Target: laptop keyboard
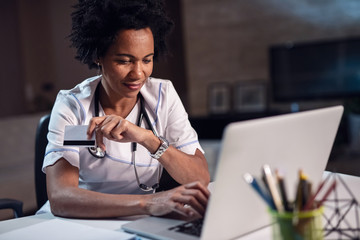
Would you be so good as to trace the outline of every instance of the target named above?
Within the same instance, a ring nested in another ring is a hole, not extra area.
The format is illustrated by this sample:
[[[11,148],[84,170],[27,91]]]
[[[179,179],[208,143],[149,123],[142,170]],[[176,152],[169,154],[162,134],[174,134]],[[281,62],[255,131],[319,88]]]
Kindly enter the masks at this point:
[[[203,218],[200,218],[195,220],[181,224],[170,228],[168,229],[170,230],[187,234],[195,236],[200,237],[201,232],[203,224]]]

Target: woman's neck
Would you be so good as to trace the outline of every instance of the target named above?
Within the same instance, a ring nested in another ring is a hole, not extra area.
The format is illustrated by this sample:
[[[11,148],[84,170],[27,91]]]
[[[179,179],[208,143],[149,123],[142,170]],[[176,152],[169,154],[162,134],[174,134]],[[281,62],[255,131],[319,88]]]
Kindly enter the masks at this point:
[[[133,98],[129,98],[118,96],[109,96],[103,87],[101,85],[99,95],[100,103],[106,115],[110,115],[112,114],[120,116],[124,118],[126,118],[132,110],[134,107],[137,101],[137,97]]]

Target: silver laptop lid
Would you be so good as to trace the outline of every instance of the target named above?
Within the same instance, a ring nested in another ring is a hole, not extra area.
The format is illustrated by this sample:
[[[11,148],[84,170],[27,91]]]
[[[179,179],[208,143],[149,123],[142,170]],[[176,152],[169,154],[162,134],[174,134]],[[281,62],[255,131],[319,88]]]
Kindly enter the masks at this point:
[[[242,177],[247,172],[260,176],[261,168],[264,164],[269,164],[272,169],[278,169],[285,173],[288,196],[291,200],[295,194],[295,186],[298,176],[298,170],[302,169],[315,185],[320,181],[328,160],[337,131],[343,111],[343,106],[336,106],[327,108],[283,115],[261,119],[232,123],[225,128],[221,152],[215,176],[215,186],[207,210],[203,231],[200,239],[231,239],[245,234],[270,224],[270,218],[267,213],[267,206],[245,182]]]

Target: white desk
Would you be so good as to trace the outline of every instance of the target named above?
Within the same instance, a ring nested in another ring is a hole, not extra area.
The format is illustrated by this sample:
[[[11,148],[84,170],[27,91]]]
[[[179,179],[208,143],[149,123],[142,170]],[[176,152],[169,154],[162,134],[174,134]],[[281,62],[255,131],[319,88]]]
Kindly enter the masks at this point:
[[[102,239],[102,237],[107,236],[103,239],[129,239],[130,235],[122,235],[123,233],[121,225],[130,221],[131,220],[109,219],[96,220],[84,219],[69,219],[56,217],[51,214],[42,214],[4,221],[0,222],[0,240],[8,239],[6,234],[12,233],[13,230],[23,233],[20,231],[25,229],[31,236],[26,235],[20,239],[54,239],[53,235],[55,234],[60,235],[58,239]],[[86,237],[79,237],[85,232],[92,235]],[[38,226],[41,226],[42,230],[36,229],[34,231],[34,227],[39,228]],[[47,224],[48,229],[43,229],[47,227],[41,225]],[[66,237],[62,236],[64,233]],[[71,222],[71,225],[67,224]],[[1,234],[5,233],[5,235]]]
[[[3,239],[1,234],[15,230],[24,228],[35,224],[44,222],[49,221],[53,219],[60,219],[60,220],[93,227],[103,229],[114,231],[121,231],[121,225],[139,217],[137,217],[122,219],[93,220],[75,219],[68,219],[55,217],[50,214],[42,214],[38,215],[3,221],[0,222],[0,240]],[[340,174],[341,177],[354,195],[356,200],[360,203],[360,178],[358,177],[348,175]],[[257,240],[270,239],[271,233],[271,229],[272,228],[268,227],[239,238],[239,239],[244,240]],[[340,196],[348,197],[346,189],[342,184],[337,184],[337,191]],[[39,236],[43,235],[46,231],[44,228],[44,232],[39,232],[38,234]],[[334,239],[334,235],[331,235],[332,239]],[[323,175],[327,176],[327,172]],[[326,209],[325,212],[330,210]],[[358,205],[358,211],[360,208]]]

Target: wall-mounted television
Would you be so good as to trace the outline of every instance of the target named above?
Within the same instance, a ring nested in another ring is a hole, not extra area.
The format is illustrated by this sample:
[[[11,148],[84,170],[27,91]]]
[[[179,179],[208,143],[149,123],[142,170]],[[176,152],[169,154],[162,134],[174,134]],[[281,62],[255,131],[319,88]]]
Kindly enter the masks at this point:
[[[327,41],[323,41],[300,43],[289,43],[271,46],[269,50],[270,79],[271,91],[274,101],[289,102],[295,102],[305,100],[339,99],[356,96],[360,96],[360,37],[358,38],[350,38]]]

